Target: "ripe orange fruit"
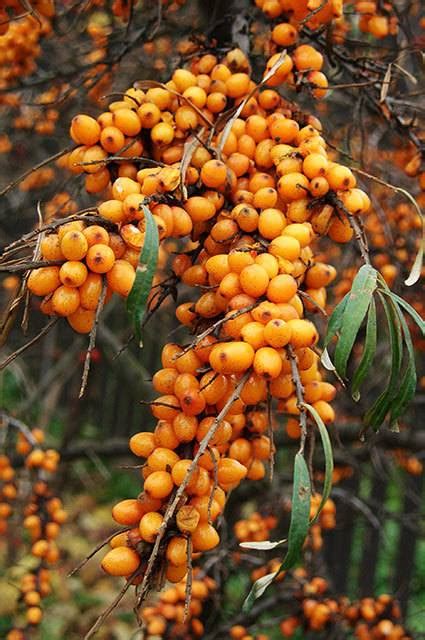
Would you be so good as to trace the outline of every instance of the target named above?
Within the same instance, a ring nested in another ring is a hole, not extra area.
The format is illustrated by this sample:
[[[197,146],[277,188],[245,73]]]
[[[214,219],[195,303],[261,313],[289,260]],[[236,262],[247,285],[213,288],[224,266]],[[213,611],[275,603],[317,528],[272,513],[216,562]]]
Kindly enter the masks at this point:
[[[126,576],[130,575],[136,571],[140,564],[140,558],[136,551],[124,546],[120,546],[107,552],[102,561],[101,565],[105,572],[114,576]]]

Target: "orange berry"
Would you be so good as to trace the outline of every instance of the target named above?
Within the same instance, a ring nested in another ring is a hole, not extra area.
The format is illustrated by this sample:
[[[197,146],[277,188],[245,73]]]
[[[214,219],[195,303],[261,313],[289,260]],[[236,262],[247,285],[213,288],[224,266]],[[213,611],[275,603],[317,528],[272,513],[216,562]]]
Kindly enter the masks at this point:
[[[129,445],[132,452],[137,456],[147,458],[151,454],[155,447],[155,443],[154,434],[150,432],[139,432],[134,435],[130,438]]]
[[[42,256],[46,260],[63,260],[64,258],[60,246],[60,242],[58,234],[51,234],[44,237],[41,242],[40,248]]]
[[[62,284],[71,287],[80,287],[85,281],[87,277],[88,273],[87,268],[83,262],[77,261],[66,261],[61,267],[59,272],[59,276]]]
[[[77,311],[77,310],[80,305],[80,297],[78,289],[62,285],[57,288],[54,292],[51,300],[53,312],[61,316],[69,316]]]
[[[197,528],[200,518],[200,513],[194,506],[190,505],[186,505],[181,507],[178,511],[176,515],[176,522],[178,527],[181,532],[186,534],[191,533]],[[202,500],[202,497],[193,499],[196,500]]]
[[[272,379],[278,377],[282,368],[282,361],[278,352],[273,347],[261,347],[256,351],[253,364],[254,370],[257,375],[267,379]]]
[[[52,266],[50,267],[42,267],[31,271],[27,283],[29,291],[38,296],[45,296],[53,292],[60,286],[61,282],[59,273],[60,273],[59,267]]]
[[[179,460],[179,456],[172,450],[167,448],[161,447],[157,447],[149,456],[147,460],[147,464],[149,468],[154,471],[167,471],[171,470],[174,465]]]
[[[159,513],[154,511],[146,513],[141,517],[139,527],[140,534],[143,539],[147,542],[154,543],[160,528],[163,521],[163,516]]]
[[[100,216],[115,223],[123,222],[125,220],[126,216],[123,206],[123,202],[120,200],[114,199],[112,200],[108,200],[102,203],[98,207],[98,211]]]
[[[172,492],[173,488],[173,481],[169,472],[163,471],[155,471],[146,478],[144,485],[144,490],[153,498],[157,498],[161,499],[166,497]]]
[[[297,239],[289,235],[279,235],[273,239],[268,248],[269,253],[278,258],[283,258],[291,261],[295,260],[300,256],[301,252],[301,245]]]
[[[277,187],[279,194],[284,201],[287,202],[304,198],[308,195],[309,183],[309,179],[302,173],[294,172],[281,176],[278,182]]]
[[[216,214],[216,210],[214,204],[206,198],[199,196],[193,196],[188,199],[185,203],[185,208],[194,222],[198,222],[207,220],[211,218]]]
[[[297,46],[293,54],[293,58],[295,66],[298,70],[302,71],[309,70],[313,70],[320,71],[323,65],[323,57],[321,53],[316,49],[310,45],[304,45]]]
[[[138,500],[131,499],[121,501],[115,505],[112,510],[112,516],[118,524],[127,525],[134,525],[138,524],[144,512],[142,505]]]
[[[226,374],[233,373],[241,373],[247,370],[252,364],[254,357],[254,350],[251,345],[244,342],[235,341],[228,343],[220,343],[213,347],[209,360],[212,367],[217,372]]]
[[[260,265],[254,264],[246,267],[240,272],[240,283],[242,288],[245,293],[255,298],[259,297],[265,294],[266,291],[269,284],[269,277],[266,270]]]
[[[187,561],[187,550],[188,546],[187,539],[182,536],[173,536],[169,541],[167,545],[166,552],[166,558],[173,566],[177,566],[186,565]]]
[[[291,336],[291,329],[287,322],[281,319],[274,319],[267,323],[264,329],[264,337],[267,343],[272,347],[277,348],[281,348],[290,342]]]
[[[67,320],[71,327],[78,333],[85,334],[90,333],[93,327],[95,320],[95,312],[91,310],[86,309],[80,306],[76,311],[71,314],[67,316]]]
[[[206,522],[201,522],[195,530],[192,535],[193,550],[196,552],[199,551],[208,551],[219,545],[220,539],[218,534],[214,527]]]
[[[218,463],[217,478],[220,485],[225,486],[239,483],[247,474],[247,468],[235,459],[231,458],[222,458]]]
[[[115,256],[113,250],[109,246],[102,244],[95,244],[90,247],[87,253],[86,262],[89,269],[95,273],[103,274],[109,272],[115,261]]]
[[[277,45],[281,46],[286,47],[290,46],[294,44],[298,38],[298,33],[295,27],[288,23],[278,23],[274,28],[272,32],[272,39]]]
[[[60,249],[64,257],[68,260],[76,261],[81,260],[85,257],[88,249],[88,242],[83,232],[76,230],[71,230],[66,232],[61,239]]]
[[[202,167],[200,175],[202,182],[208,187],[215,188],[223,186],[225,184],[227,176],[227,170],[226,165],[222,162],[218,160],[208,160]]]
[[[280,274],[270,280],[267,290],[267,296],[270,301],[276,303],[282,303],[289,302],[297,292],[297,282],[293,277],[287,274]]]
[[[98,142],[101,132],[101,128],[97,121],[89,115],[79,114],[72,119],[71,130],[71,136],[77,144],[90,145],[88,146],[94,145]]]
[[[125,546],[120,546],[107,552],[102,561],[101,565],[105,572],[114,576],[126,576],[130,575],[136,571],[140,564],[140,557],[136,551]]]
[[[313,323],[308,320],[302,319],[292,319],[288,321],[291,332],[290,344],[296,349],[304,347],[310,347],[316,344],[318,337],[318,333],[316,328]]]
[[[134,267],[125,260],[115,260],[112,266],[107,273],[106,278],[110,289],[115,292],[124,297],[128,296],[133,286],[136,275]]]

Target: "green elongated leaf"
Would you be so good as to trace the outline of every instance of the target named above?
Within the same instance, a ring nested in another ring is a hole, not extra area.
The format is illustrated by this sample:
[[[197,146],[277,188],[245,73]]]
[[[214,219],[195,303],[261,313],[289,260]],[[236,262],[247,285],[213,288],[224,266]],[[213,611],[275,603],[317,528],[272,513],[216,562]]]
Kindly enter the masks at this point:
[[[268,587],[273,583],[274,579],[279,575],[280,569],[278,571],[268,574],[256,580],[243,604],[242,609],[243,612],[247,612],[250,611],[254,603],[258,598],[262,596]]]
[[[328,431],[323,421],[314,407],[307,403],[303,403],[303,405],[313,418],[319,430],[325,457],[325,476],[323,485],[322,498],[318,508],[317,512],[311,521],[310,526],[316,522],[323,508],[323,507],[330,495],[332,487],[332,480],[334,465],[332,447]]]
[[[363,265],[355,277],[343,315],[339,338],[336,346],[334,359],[336,369],[341,376],[345,378],[348,359],[350,355],[356,338],[361,325],[369,307],[372,296],[377,286],[377,271],[369,265]]]
[[[264,551],[265,550],[270,550],[275,548],[287,542],[287,539],[284,539],[276,541],[269,541],[247,542],[243,542],[239,543],[240,547],[248,549],[260,550]]]
[[[377,399],[373,405],[368,411],[365,416],[365,424],[375,429],[379,428],[383,422],[389,410],[399,382],[399,378],[403,355],[403,345],[401,328],[395,305],[391,299],[389,301],[384,297],[382,293],[378,293],[386,314],[389,333],[391,353],[391,371],[389,381],[386,389]]]
[[[335,308],[330,318],[328,323],[327,332],[325,337],[324,346],[326,348],[332,339],[337,333],[341,329],[343,316],[349,297],[349,292],[344,297],[338,304]]]
[[[425,243],[425,218],[419,205],[415,198],[407,191],[399,188],[399,190],[408,198],[415,208],[421,219],[421,236],[419,248],[415,260],[408,278],[404,281],[407,286],[415,284],[419,279],[421,274],[424,255]]]
[[[365,340],[361,359],[357,369],[354,374],[352,384],[352,396],[354,400],[358,401],[360,397],[360,388],[368,373],[376,352],[377,340],[377,330],[376,305],[373,297],[372,296],[368,312],[368,315]]]
[[[256,599],[262,595],[267,588],[280,573],[289,569],[296,564],[300,557],[303,545],[309,529],[309,519],[311,495],[311,484],[307,464],[302,454],[298,452],[295,457],[294,468],[292,502],[292,507],[288,538],[288,550],[279,569],[275,573],[269,574],[261,578],[254,583],[247,597],[244,602],[242,609],[245,612],[250,610]]]
[[[139,341],[140,346],[142,346],[141,335],[142,322],[145,314],[148,297],[150,292],[154,275],[157,267],[159,243],[159,238],[157,226],[153,217],[147,206],[142,205],[145,219],[145,235],[143,247],[139,259],[139,263],[137,267],[135,281],[127,299],[127,310],[132,318],[134,325],[136,336]]]
[[[393,428],[399,417],[402,416],[408,405],[414,397],[416,390],[417,378],[416,371],[414,350],[408,325],[398,305],[394,305],[400,321],[407,350],[407,356],[408,358],[405,371],[396,397],[392,401],[390,409],[390,423]]]
[[[422,334],[425,335],[425,321],[413,307],[409,303],[399,296],[388,289],[385,292],[396,304],[402,307],[408,313],[419,328]]]

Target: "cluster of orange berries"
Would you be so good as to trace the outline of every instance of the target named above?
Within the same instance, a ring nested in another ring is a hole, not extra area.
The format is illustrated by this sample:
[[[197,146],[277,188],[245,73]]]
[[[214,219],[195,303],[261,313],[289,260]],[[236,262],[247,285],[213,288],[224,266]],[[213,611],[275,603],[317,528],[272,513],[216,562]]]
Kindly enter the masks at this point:
[[[33,72],[36,67],[36,60],[41,51],[39,40],[51,32],[50,13],[42,15],[38,19],[31,15],[18,20],[8,21],[8,14],[5,7],[0,10],[0,34],[0,88],[6,88],[14,79],[26,76]],[[17,2],[21,13],[23,7]],[[54,13],[53,1],[52,8]]]
[[[234,526],[235,536],[239,542],[266,541],[270,539],[270,533],[277,525],[278,519],[273,515],[263,517],[259,512],[253,512],[248,518],[237,521]]]
[[[310,528],[306,544],[309,547],[314,551],[319,551],[323,546],[322,530],[333,530],[336,525],[336,509],[334,501],[332,499],[328,498],[323,506],[318,519]],[[322,497],[320,494],[316,493],[311,497],[310,518],[314,518],[318,510]]]
[[[13,504],[17,496],[17,487],[15,479],[15,470],[13,467],[11,459],[5,453],[0,456],[0,534],[4,534],[8,527],[8,520],[13,512]]]
[[[180,640],[190,640],[195,637],[204,637],[204,625],[201,618],[204,610],[217,587],[216,583],[210,576],[202,576],[200,569],[196,567],[193,572],[193,578],[191,586],[191,597],[188,614],[185,620],[186,584],[186,578],[175,585],[160,592],[157,603],[151,606],[146,606],[141,609],[141,618],[146,626],[147,638],[176,638]]]
[[[22,640],[26,637],[25,630],[37,626],[42,620],[41,599],[51,593],[49,567],[57,562],[60,554],[56,541],[62,524],[66,521],[66,515],[61,500],[55,496],[47,480],[48,476],[56,472],[59,460],[59,453],[53,449],[43,449],[44,434],[41,429],[35,428],[27,432],[18,430],[14,449],[17,454],[24,457],[24,467],[29,470],[32,487],[32,492],[23,510],[24,519],[22,524],[31,542],[31,555],[39,561],[37,567],[23,575],[20,584],[20,595],[19,602],[26,611],[26,628],[13,627],[6,636],[6,640]],[[0,456],[1,501],[0,506],[0,533],[7,531],[8,519],[12,514],[12,502],[18,498],[19,484],[10,457],[4,454]]]
[[[392,2],[377,2],[373,0],[356,0],[354,7],[355,12],[359,15],[358,27],[363,33],[367,33],[379,39],[385,38],[390,35],[395,36],[398,32],[398,19]]]
[[[324,59],[322,53],[313,45],[299,42],[300,32],[304,26],[314,30],[335,20],[341,18],[343,10],[343,0],[328,0],[324,2],[317,0],[255,0],[256,6],[260,8],[267,17],[272,20],[283,17],[286,21],[275,23],[270,36],[270,41],[264,43],[265,49],[272,52],[282,48],[288,52],[273,81],[274,86],[284,82],[297,89],[306,86],[314,97],[318,99],[325,97],[327,93],[328,81],[322,70]],[[268,60],[268,69],[278,60],[278,53],[276,53]]]
[[[31,540],[31,553],[39,562],[38,566],[33,570],[24,574],[20,582],[20,597],[19,601],[26,610],[26,628],[12,628],[6,636],[6,640],[22,640],[26,637],[25,630],[33,628],[40,624],[43,614],[40,601],[51,593],[51,577],[49,567],[57,563],[60,555],[56,540],[60,532],[61,525],[66,521],[66,515],[61,500],[55,496],[46,481],[40,479],[34,483],[32,496],[24,511],[25,518],[23,524]],[[33,464],[33,468],[45,468],[48,464],[52,468],[56,466],[59,457],[56,451],[51,450],[51,454],[37,450],[44,454],[44,464],[37,465]],[[34,449],[32,453],[37,453]]]
[[[294,577],[301,580],[302,584],[301,589],[297,589],[293,596],[300,602],[300,609],[299,613],[289,616],[280,623],[280,630],[284,638],[292,638],[300,627],[306,632],[311,631],[320,633],[327,629],[339,628],[347,633],[353,627],[354,637],[358,640],[407,640],[412,638],[400,623],[401,613],[397,602],[389,595],[383,594],[375,599],[371,598],[364,598],[358,602],[351,603],[347,597],[336,599],[328,595],[328,582],[322,577],[317,575],[308,580],[303,569],[299,569],[294,572]]]
[[[19,189],[24,192],[30,191],[36,189],[41,189],[51,183],[52,183],[55,177],[55,172],[53,168],[48,167],[44,167],[34,171],[24,178],[19,184]]]
[[[337,272],[326,263],[314,262],[311,244],[319,228],[337,241],[348,241],[352,234],[347,216],[367,212],[370,200],[357,186],[351,170],[329,160],[317,120],[300,126],[277,92],[269,88],[251,97],[252,84],[245,55],[239,49],[228,54],[221,65],[210,53],[192,61],[191,70],[177,69],[165,87],[129,90],[124,101],[97,120],[78,115],[71,128],[85,163],[88,153],[104,158],[119,147],[102,148],[102,133],[108,128],[120,129],[122,136],[137,136],[142,128],[141,119],[148,114],[156,114],[145,128],[143,147],[153,150],[153,157],[167,165],[133,172],[133,177],[118,177],[111,188],[116,197],[99,205],[99,214],[126,229],[129,224],[125,208],[129,198],[136,198],[136,213],[145,198],[166,197],[167,191],[180,195],[182,207],[162,203],[154,208],[170,215],[172,225],[188,219],[193,251],[178,254],[171,265],[176,276],[196,293],[197,300],[180,304],[175,312],[180,323],[196,334],[201,328],[207,331],[186,348],[170,342],[162,351],[162,368],[154,375],[153,386],[160,395],[150,406],[157,423],[154,432],[139,432],[129,441],[132,452],[148,461],[143,468],[144,492],[138,500],[125,500],[113,509],[116,522],[133,528],[133,542],[127,536],[105,556],[102,566],[110,574],[128,576],[144,570],[144,561],[163,523],[163,514],[171,495],[182,485],[200,444],[221,413],[219,425],[185,490],[185,499],[169,525],[165,556],[165,576],[174,581],[182,578],[187,572],[187,539],[190,535],[194,553],[214,549],[220,538],[213,524],[224,507],[227,492],[237,486],[243,478],[258,480],[265,476],[265,463],[274,451],[268,434],[269,422],[265,405],[268,395],[278,400],[278,409],[294,417],[291,432],[299,438],[298,407],[291,371],[291,353],[296,360],[306,397],[327,424],[335,417],[330,403],[337,389],[322,380],[314,347],[319,335],[313,323],[304,318],[304,307],[311,311],[326,304],[326,288]],[[231,123],[231,130],[213,134],[208,146],[199,145],[191,155],[184,175],[188,198],[178,191],[185,140],[198,128],[202,136],[201,118],[215,118],[227,106],[240,103],[246,97],[240,116]],[[318,202],[329,193],[344,203],[340,216],[332,205]],[[195,106],[180,105],[176,92]],[[139,137],[126,142],[142,145]],[[240,393],[232,399],[240,383]]]
[[[103,278],[105,274],[110,292],[117,291],[122,295],[129,295],[135,276],[135,269],[126,259],[122,259],[126,250],[126,245],[119,233],[110,233],[100,225],[85,225],[83,221],[76,220],[64,224],[58,228],[58,232],[45,235],[40,246],[42,259],[46,261],[60,263],[32,270],[28,279],[28,288],[33,294],[43,297],[40,307],[42,312],[48,315],[57,315],[66,318],[73,329],[80,333],[89,333],[95,320],[95,314],[103,290]]]
[[[269,19],[275,19],[279,17],[283,14],[288,17],[293,24],[298,24],[308,18],[306,25],[310,28],[314,29],[333,20],[342,16],[343,8],[343,0],[325,0],[325,2],[318,0],[255,0],[256,6],[260,8]]]

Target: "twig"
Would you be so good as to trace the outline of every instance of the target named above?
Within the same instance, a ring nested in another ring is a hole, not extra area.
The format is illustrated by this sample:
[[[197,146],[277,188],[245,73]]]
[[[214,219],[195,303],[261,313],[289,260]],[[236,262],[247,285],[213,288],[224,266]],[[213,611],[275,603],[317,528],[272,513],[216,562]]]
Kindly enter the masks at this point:
[[[37,442],[33,436],[29,427],[25,423],[10,415],[2,411],[0,414],[0,422],[5,423],[19,430],[24,436],[29,443],[34,447],[38,446]]]
[[[4,188],[0,192],[0,197],[6,194],[28,176],[36,171],[41,168],[61,157],[72,150],[75,147],[70,146],[53,155],[34,166],[22,174],[15,180],[10,183]]]
[[[305,443],[307,435],[307,415],[305,407],[303,406],[304,400],[304,390],[300,376],[294,351],[292,345],[288,345],[286,348],[290,361],[292,382],[293,381],[296,393],[297,402],[297,406],[299,410],[299,417],[301,433],[299,453],[304,454]]]
[[[92,328],[90,332],[89,344],[85,359],[80,390],[79,393],[79,398],[82,398],[86,387],[90,368],[91,358],[91,354],[94,348],[96,339],[97,330],[100,314],[103,308],[106,296],[107,286],[106,279],[104,279],[101,294],[97,305],[94,323]]]
[[[206,337],[215,331],[219,327],[227,322],[235,319],[244,313],[251,311],[253,309],[261,303],[257,302],[235,311],[230,315],[214,322],[213,324],[197,336],[195,340],[191,343],[178,355],[176,359],[180,358],[184,355],[189,351],[195,347]]]
[[[272,397],[270,391],[269,385],[268,383],[267,396],[267,410],[268,430],[268,434],[270,442],[270,446],[269,463],[270,467],[269,474],[270,483],[273,481],[274,469],[275,456],[274,455],[274,439],[272,419]]]
[[[78,565],[67,574],[67,578],[72,577],[76,573],[99,551],[107,544],[117,535],[131,530],[131,527],[127,527],[111,534],[94,548]]]
[[[50,329],[54,326],[59,319],[58,317],[54,317],[46,324],[40,332],[29,341],[10,355],[4,361],[0,363],[0,371],[6,367],[14,360],[34,344],[45,335],[47,334]]]
[[[325,309],[315,300],[306,292],[301,290],[298,290],[298,294],[302,297],[306,299],[311,304],[317,308],[326,318],[328,315]]]
[[[193,549],[192,540],[190,534],[187,539],[187,573],[185,593],[185,602],[184,607],[183,624],[188,619],[189,611],[191,602],[192,592],[193,570],[192,561],[192,553]]]
[[[356,239],[358,243],[359,249],[365,264],[371,265],[368,246],[367,241],[364,234],[359,222],[355,216],[351,215],[348,218],[350,225],[354,232]]]
[[[138,568],[127,580],[124,586],[121,590],[117,596],[108,607],[98,618],[95,623],[84,637],[84,640],[89,640],[98,630],[105,620],[116,607],[122,599],[128,590],[132,585],[133,580],[138,576],[140,572],[140,568]]]

